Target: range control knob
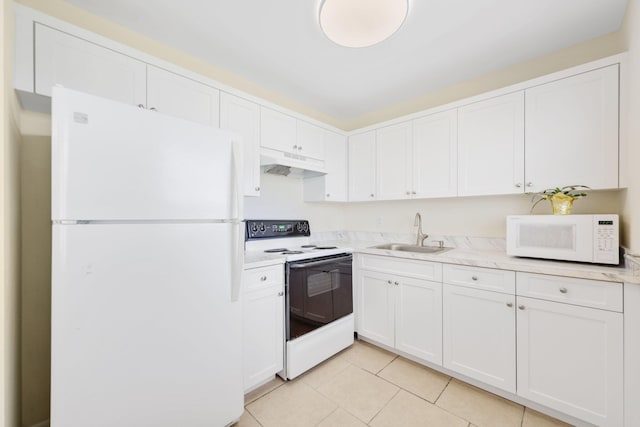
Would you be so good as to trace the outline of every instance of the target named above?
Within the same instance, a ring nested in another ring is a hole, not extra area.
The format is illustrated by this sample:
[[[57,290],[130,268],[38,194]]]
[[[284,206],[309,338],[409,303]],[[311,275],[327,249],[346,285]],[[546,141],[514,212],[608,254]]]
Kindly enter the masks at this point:
[[[256,223],[252,223],[250,229],[252,233],[256,233],[258,231],[258,227]]]
[[[266,229],[264,223],[261,223],[259,228],[261,232],[265,232]]]
[[[303,223],[303,230],[305,233],[309,231],[309,227],[308,223],[304,222],[306,223]]]

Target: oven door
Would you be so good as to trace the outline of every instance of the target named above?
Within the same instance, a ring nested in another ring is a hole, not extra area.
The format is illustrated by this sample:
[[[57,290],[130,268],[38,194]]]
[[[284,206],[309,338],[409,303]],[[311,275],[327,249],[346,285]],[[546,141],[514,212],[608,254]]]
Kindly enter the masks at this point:
[[[348,254],[287,263],[287,340],[292,340],[353,312],[352,271],[352,254]]]

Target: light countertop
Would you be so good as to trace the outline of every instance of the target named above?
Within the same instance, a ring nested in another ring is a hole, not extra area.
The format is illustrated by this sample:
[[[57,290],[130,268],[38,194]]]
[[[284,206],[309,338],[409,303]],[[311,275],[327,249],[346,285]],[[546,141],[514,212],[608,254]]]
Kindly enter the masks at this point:
[[[614,282],[623,282],[640,284],[640,263],[627,256],[625,266],[608,266],[583,263],[558,261],[524,258],[508,256],[503,248],[493,240],[488,243],[472,244],[462,244],[447,251],[433,254],[406,252],[378,249],[371,248],[389,240],[382,241],[377,234],[375,239],[361,239],[371,236],[359,236],[357,240],[338,232],[338,239],[325,239],[334,236],[324,234],[324,240],[314,240],[314,244],[331,245],[352,248],[357,253],[445,263],[517,271]],[[278,254],[269,254],[262,252],[246,252],[245,257],[245,269],[280,264],[284,263],[284,257]],[[397,238],[398,243],[407,243],[407,242]],[[456,239],[447,239],[450,243]],[[429,247],[429,241],[424,245]]]

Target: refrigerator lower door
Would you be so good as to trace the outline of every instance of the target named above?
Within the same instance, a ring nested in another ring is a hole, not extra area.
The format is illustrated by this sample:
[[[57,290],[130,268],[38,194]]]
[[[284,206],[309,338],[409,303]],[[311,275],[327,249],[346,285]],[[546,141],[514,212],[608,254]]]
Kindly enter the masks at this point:
[[[232,301],[233,224],[221,223],[197,224],[193,223],[157,224],[108,224],[54,225],[53,238],[52,329],[52,378],[51,427],[176,427],[199,427],[224,426],[238,419],[243,411],[241,363],[241,305]]]

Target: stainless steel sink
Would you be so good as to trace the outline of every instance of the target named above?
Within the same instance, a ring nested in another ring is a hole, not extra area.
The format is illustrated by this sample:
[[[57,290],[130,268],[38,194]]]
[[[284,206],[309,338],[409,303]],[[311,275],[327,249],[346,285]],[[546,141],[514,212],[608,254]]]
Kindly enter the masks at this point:
[[[449,250],[453,248],[451,248],[413,245],[397,243],[390,243],[386,244],[383,244],[370,247],[370,248],[375,249],[379,249],[397,251],[406,252],[425,253],[432,254],[444,252]]]

